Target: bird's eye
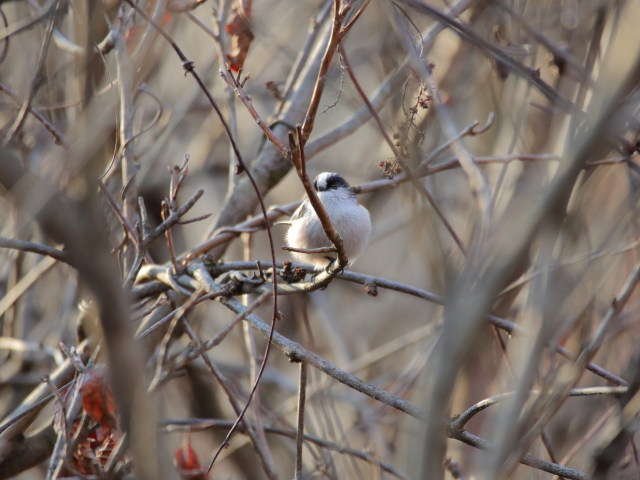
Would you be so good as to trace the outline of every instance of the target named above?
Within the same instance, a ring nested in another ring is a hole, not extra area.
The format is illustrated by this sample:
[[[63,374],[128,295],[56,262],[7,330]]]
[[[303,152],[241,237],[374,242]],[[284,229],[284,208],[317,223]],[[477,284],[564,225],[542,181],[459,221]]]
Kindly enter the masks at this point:
[[[327,182],[327,189],[331,189],[335,190],[341,188],[348,188],[349,186],[347,182],[340,176],[336,175],[329,178]]]

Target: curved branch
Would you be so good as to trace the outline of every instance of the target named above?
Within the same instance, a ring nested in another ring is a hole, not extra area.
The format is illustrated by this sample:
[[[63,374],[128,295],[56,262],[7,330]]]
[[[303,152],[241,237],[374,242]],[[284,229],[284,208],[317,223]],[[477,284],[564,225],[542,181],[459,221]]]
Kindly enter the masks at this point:
[[[70,258],[66,252],[46,245],[33,242],[19,240],[2,237],[0,237],[0,248],[13,249],[28,252],[36,253],[41,255],[48,256],[65,263],[71,265]]]
[[[476,403],[460,414],[453,417],[450,421],[451,428],[455,430],[462,430],[469,421],[478,413],[502,401],[515,395],[515,392],[506,392],[501,394],[495,395],[484,399]],[[574,388],[569,390],[567,397],[580,397],[602,395],[620,396],[624,394],[628,391],[628,387],[624,386],[612,387],[604,386],[598,387]],[[541,395],[540,391],[531,391],[530,394],[535,395]]]

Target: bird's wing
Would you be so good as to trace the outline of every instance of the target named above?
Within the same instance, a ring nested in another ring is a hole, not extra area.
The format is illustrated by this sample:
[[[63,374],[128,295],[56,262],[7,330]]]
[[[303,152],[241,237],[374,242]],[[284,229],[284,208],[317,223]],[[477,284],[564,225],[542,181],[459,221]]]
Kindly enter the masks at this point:
[[[298,219],[304,216],[308,210],[309,206],[309,202],[308,201],[304,201],[293,214],[290,220],[293,221]]]

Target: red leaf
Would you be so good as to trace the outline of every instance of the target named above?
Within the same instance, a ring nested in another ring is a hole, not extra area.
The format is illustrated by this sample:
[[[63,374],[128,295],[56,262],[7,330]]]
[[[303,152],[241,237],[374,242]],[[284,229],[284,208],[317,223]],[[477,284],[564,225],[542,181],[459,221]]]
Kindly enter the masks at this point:
[[[242,69],[251,44],[254,38],[249,19],[246,13],[242,11],[237,7],[232,8],[232,15],[230,21],[225,25],[225,30],[230,36],[231,41],[229,53],[225,55],[230,68],[234,71],[238,71]]]
[[[112,394],[107,384],[106,371],[106,367],[96,367],[87,372],[81,388],[83,408],[89,417],[102,426],[111,426],[115,424],[116,411],[115,402]]]
[[[176,449],[174,457],[174,462],[178,473],[183,480],[208,480],[209,478],[206,472],[202,468],[196,453],[191,445],[189,435],[185,434],[182,445]]]

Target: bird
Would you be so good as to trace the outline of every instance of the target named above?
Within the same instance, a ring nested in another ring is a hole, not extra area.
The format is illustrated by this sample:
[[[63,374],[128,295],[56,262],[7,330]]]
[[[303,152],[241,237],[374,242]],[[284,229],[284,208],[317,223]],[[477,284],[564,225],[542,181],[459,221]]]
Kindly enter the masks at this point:
[[[318,175],[313,182],[313,186],[330,219],[332,224],[342,239],[350,266],[361,255],[368,245],[372,228],[369,212],[365,207],[359,204],[352,188],[342,176],[334,172],[323,172]],[[332,246],[331,242],[326,235],[319,219],[307,197],[293,214],[289,222],[289,228],[286,234],[286,241],[289,247],[300,249],[312,249]],[[291,252],[295,260],[305,264],[311,264],[315,267],[326,267],[336,259],[337,254],[325,253],[318,253],[308,254],[300,252]]]

